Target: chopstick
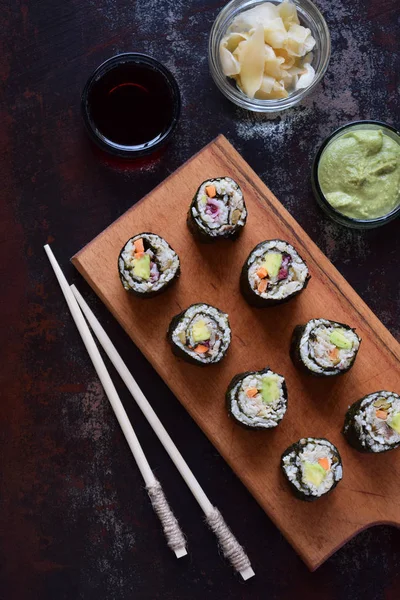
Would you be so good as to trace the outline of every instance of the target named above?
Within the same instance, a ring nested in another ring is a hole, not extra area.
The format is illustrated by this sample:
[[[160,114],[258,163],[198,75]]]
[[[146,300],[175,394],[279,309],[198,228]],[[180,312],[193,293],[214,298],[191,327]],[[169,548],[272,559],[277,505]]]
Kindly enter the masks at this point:
[[[71,285],[71,289],[81,309],[100,344],[122,379],[175,465],[199,504],[205,515],[207,523],[218,539],[222,552],[236,570],[240,573],[245,581],[255,574],[245,552],[232,533],[217,508],[213,506],[203,490],[184,459],[131,374],[109,337],[75,286]]]
[[[139,442],[120,399],[84,317],[64,275],[50,247],[46,244],[44,248],[57,278],[71,313],[109,401],[144,480],[153,508],[161,522],[168,545],[175,553],[178,559],[187,554],[185,538],[175,517],[169,506],[160,484],[154,475]]]

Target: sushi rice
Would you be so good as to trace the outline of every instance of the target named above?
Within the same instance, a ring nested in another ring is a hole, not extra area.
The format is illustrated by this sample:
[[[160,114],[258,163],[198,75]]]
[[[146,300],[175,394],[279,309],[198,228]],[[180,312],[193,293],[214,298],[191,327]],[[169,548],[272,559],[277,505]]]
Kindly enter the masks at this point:
[[[244,226],[247,218],[247,212],[242,192],[239,186],[234,180],[229,177],[222,177],[206,180],[201,184],[190,206],[188,217],[188,224],[193,233],[199,236],[202,241],[212,241],[216,239],[226,237],[235,238]]]
[[[303,500],[310,501],[314,500],[326,494],[332,490],[342,478],[343,472],[341,459],[337,448],[330,442],[323,438],[303,438],[291,446],[282,454],[281,465],[283,472],[296,496]]]
[[[394,392],[386,391],[378,391],[366,396],[352,405],[349,409],[346,415],[343,433],[351,445],[362,452],[366,452],[379,453],[394,449],[400,446],[400,396]]]
[[[291,353],[293,358],[298,360],[303,368],[312,374],[330,376],[340,374],[349,370],[354,363],[361,341],[354,329],[346,325],[325,319],[312,319],[304,326],[296,327],[293,334]]]
[[[282,419],[287,409],[287,391],[284,377],[273,372],[269,368],[256,372],[246,372],[234,377],[228,387],[226,397],[229,414],[240,424],[251,429],[268,429],[276,427]]]
[[[177,254],[162,237],[152,233],[140,233],[129,239],[124,246],[119,256],[118,265],[121,282],[125,290],[130,291],[138,295],[149,297],[157,294],[163,291],[179,276],[180,270],[180,265],[179,258]],[[147,268],[141,269],[137,269],[138,261],[146,259],[145,254],[149,256]],[[142,239],[143,247],[143,252],[136,252],[137,245]]]
[[[267,240],[257,245],[250,254],[243,267],[241,278],[241,290],[246,300],[252,305],[261,307],[281,303],[287,301],[302,291],[306,286],[310,277],[307,265],[291,244],[282,240]]]
[[[229,346],[231,339],[231,332],[229,324],[228,315],[213,306],[203,303],[198,303],[192,305],[172,319],[168,333],[168,338],[172,345],[174,353],[192,363],[204,365],[219,362],[224,356]]]

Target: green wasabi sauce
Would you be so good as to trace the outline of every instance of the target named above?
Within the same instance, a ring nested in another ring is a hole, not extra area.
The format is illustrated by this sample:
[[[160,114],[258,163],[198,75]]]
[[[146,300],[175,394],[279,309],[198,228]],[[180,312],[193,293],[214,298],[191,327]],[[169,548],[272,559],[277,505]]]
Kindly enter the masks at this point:
[[[368,130],[364,129],[345,133],[330,143],[323,152],[319,162],[318,173],[318,178],[321,189],[327,201],[338,211],[344,215],[353,218],[366,220],[384,216],[396,208],[400,203],[400,145],[380,129]]]

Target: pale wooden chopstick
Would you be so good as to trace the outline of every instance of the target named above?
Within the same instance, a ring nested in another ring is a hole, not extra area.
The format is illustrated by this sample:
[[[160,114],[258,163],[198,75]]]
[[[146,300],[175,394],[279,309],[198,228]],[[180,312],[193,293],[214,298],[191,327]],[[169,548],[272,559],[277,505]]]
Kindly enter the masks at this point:
[[[217,537],[223,553],[245,580],[253,576],[254,572],[246,554],[228,527],[219,511],[211,503],[184,459],[131,374],[109,337],[75,286],[71,285],[71,289],[82,311],[90,325],[97,339],[111,361],[156,434],[199,504],[205,515],[208,524]]]
[[[155,477],[147,460],[108,372],[84,317],[64,275],[49,246],[45,244],[44,248],[52,266],[61,288],[73,318],[114,412],[145,482],[153,507],[161,522],[168,544],[179,559],[187,554],[185,539],[177,521],[172,512],[165,497],[160,484]]]

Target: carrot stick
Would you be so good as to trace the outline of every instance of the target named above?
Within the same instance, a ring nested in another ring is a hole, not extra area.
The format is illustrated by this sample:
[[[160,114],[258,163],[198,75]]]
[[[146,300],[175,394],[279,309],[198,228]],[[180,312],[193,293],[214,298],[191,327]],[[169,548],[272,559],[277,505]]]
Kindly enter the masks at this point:
[[[211,186],[206,186],[205,190],[207,195],[212,198],[216,196],[216,189],[214,185],[209,185]]]
[[[266,279],[263,279],[259,284],[257,289],[259,293],[263,293],[267,289],[268,283]]]
[[[387,417],[388,412],[381,410],[377,410],[376,412],[376,416],[378,419],[385,420]]]
[[[142,238],[138,238],[140,239],[134,241],[135,253],[144,253],[144,247],[143,240]]]
[[[330,464],[328,458],[325,457],[323,458],[318,459],[318,464],[323,467],[326,471],[328,471],[330,467]]]
[[[209,348],[207,346],[200,344],[194,348],[194,350],[195,352],[201,354],[199,353],[204,353],[208,351]]]

